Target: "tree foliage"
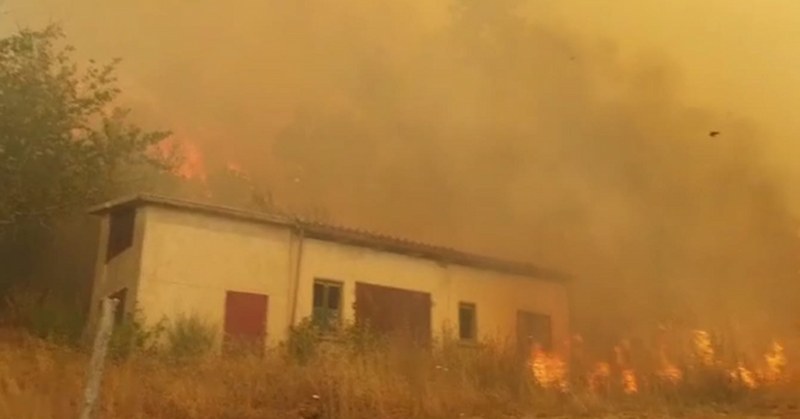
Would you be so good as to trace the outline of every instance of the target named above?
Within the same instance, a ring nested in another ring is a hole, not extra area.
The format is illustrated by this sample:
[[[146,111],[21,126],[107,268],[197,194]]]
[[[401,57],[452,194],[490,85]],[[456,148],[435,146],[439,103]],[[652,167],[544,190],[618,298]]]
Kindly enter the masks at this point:
[[[115,72],[119,60],[100,65],[91,60],[84,66],[78,66],[73,57],[74,48],[63,45],[64,34],[58,26],[50,26],[42,30],[23,30],[0,41],[0,226],[6,227],[30,222],[45,223],[56,215],[80,208],[105,197],[116,188],[121,170],[140,165],[161,165],[166,164],[149,153],[150,147],[167,137],[168,132],[148,132],[127,121],[129,110],[113,106],[121,91],[116,84]]]

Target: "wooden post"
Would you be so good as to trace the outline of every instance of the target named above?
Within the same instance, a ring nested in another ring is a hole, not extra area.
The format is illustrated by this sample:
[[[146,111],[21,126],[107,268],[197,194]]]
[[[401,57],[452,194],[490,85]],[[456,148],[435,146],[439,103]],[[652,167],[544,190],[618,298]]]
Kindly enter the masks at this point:
[[[99,395],[104,363],[108,345],[113,330],[115,310],[118,304],[118,299],[103,299],[98,330],[95,339],[90,363],[84,396],[84,404],[80,419],[92,419]]]

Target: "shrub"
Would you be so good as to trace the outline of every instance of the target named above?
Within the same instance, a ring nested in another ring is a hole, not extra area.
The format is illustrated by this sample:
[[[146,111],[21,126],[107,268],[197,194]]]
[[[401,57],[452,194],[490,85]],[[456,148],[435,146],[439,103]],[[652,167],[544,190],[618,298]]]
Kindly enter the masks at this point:
[[[135,311],[134,313],[126,315],[120,323],[114,326],[113,332],[109,344],[109,356],[117,360],[126,359],[136,353],[156,353],[158,350],[159,343],[166,329],[165,324],[166,320],[163,319],[154,325],[148,327],[145,322],[143,317],[139,311]]]
[[[213,350],[216,337],[216,331],[215,327],[197,316],[192,316],[180,315],[172,322],[167,329],[167,342],[166,354],[171,358],[180,360],[184,359],[195,358],[209,354]]]
[[[51,297],[46,294],[29,290],[18,290],[5,299],[3,316],[12,325],[24,328],[37,337],[60,343],[64,343],[75,346],[79,343],[86,319],[85,311],[74,303]]]
[[[287,341],[284,344],[286,355],[295,361],[301,364],[305,364],[317,353],[317,349],[322,335],[320,331],[309,318],[304,318],[298,325],[290,327],[289,334]]]

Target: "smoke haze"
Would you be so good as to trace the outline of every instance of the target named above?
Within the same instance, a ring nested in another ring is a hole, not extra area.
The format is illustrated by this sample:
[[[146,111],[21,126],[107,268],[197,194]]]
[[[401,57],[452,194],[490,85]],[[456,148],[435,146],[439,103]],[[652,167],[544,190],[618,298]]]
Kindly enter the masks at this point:
[[[683,63],[661,47],[674,41],[682,46],[672,50],[727,56],[737,53],[733,41],[751,36],[747,26],[725,46],[725,55],[710,43],[689,49],[693,42],[707,39],[674,29],[675,37],[626,44],[624,28],[632,37],[651,29],[663,34],[664,24],[650,26],[636,20],[635,10],[650,18],[655,14],[636,6],[627,14],[598,7],[604,2],[489,1],[474,0],[385,2],[369,0],[237,1],[223,7],[221,1],[142,0],[137,2],[75,0],[6,1],[7,15],[32,26],[51,19],[62,23],[79,53],[103,60],[120,55],[123,92],[140,119],[155,127],[174,129],[176,138],[196,144],[209,172],[234,162],[281,203],[297,208],[324,207],[335,221],[505,257],[525,260],[573,273],[576,321],[586,331],[600,335],[626,334],[667,319],[688,324],[754,330],[767,323],[785,331],[798,319],[793,308],[798,300],[797,230],[791,204],[797,200],[790,154],[796,147],[776,132],[800,133],[800,129],[776,125],[771,105],[757,104],[780,91],[747,97],[747,82],[740,93],[723,91],[716,79],[732,81],[741,69],[698,77],[702,62]],[[687,19],[686,28],[702,27],[699,16],[717,9],[683,1],[660,12]],[[607,14],[612,21],[630,23],[604,29],[590,17]],[[745,10],[731,5],[723,14],[740,23]],[[711,99],[703,99],[703,80],[709,82]],[[761,44],[741,43],[742,52]],[[765,80],[764,90],[780,87]]]

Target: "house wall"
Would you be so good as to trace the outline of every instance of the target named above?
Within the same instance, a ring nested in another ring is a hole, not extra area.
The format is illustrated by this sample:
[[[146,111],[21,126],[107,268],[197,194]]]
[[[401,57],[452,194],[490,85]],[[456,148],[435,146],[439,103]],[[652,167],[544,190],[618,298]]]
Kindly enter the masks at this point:
[[[313,302],[313,283],[315,278],[339,281],[344,284],[342,314],[345,321],[354,321],[355,282],[363,282],[430,293],[432,299],[431,328],[434,336],[440,336],[445,328],[457,333],[459,302],[470,302],[476,304],[478,337],[502,340],[515,339],[517,310],[527,310],[552,316],[554,350],[565,351],[568,334],[568,308],[566,290],[563,284],[457,265],[443,264],[429,260],[366,248],[306,238],[303,243],[297,310],[294,317],[298,320],[311,315]]]
[[[313,284],[315,279],[323,279],[339,281],[343,283],[342,315],[345,322],[354,321],[355,282],[363,282],[430,293],[433,301],[431,317],[432,331],[436,332],[445,321],[452,320],[448,308],[451,302],[447,300],[451,289],[451,282],[446,271],[437,263],[433,261],[360,247],[306,238],[303,242],[297,309],[295,317],[298,321],[311,315],[313,302]]]
[[[533,279],[528,277],[506,274],[456,265],[449,265],[447,269],[453,281],[453,287],[449,312],[457,323],[458,316],[458,302],[467,302],[476,304],[478,335],[487,338],[503,340],[516,338],[517,311],[521,310],[544,314],[551,317],[554,350],[566,354],[569,346],[569,314],[567,289],[563,283]]]
[[[221,335],[224,316],[226,290],[268,294],[267,343],[274,344],[285,338],[290,324],[299,322],[312,314],[314,279],[336,280],[344,284],[342,307],[345,321],[354,320],[355,282],[362,282],[429,293],[432,299],[431,330],[437,336],[446,327],[457,332],[459,302],[473,302],[477,308],[477,330],[480,338],[515,339],[517,310],[526,310],[551,315],[555,349],[564,351],[568,332],[568,311],[565,284],[449,264],[368,248],[296,236],[287,226],[268,225],[187,211],[144,205],[137,213],[134,247],[116,258],[106,267],[98,267],[107,279],[96,295],[108,295],[126,283],[136,293],[128,293],[149,324],[183,315],[198,315],[216,324]],[[101,243],[105,243],[108,235],[108,222],[105,216],[101,234]],[[105,261],[105,256],[102,245],[97,261]]]
[[[137,211],[135,220],[132,245],[109,261],[106,262],[108,241],[110,230],[110,215],[103,216],[100,223],[98,244],[90,310],[89,326],[94,325],[97,319],[101,299],[107,297],[124,288],[128,290],[125,305],[122,309],[126,312],[132,312],[135,302],[133,297],[137,292],[139,282],[140,264],[142,253],[142,239],[145,233],[146,224],[144,215]]]
[[[290,231],[285,228],[157,207],[143,207],[147,225],[145,236],[137,306],[151,324],[164,318],[171,319],[184,315],[204,318],[218,328],[218,338],[222,336],[226,291],[248,292],[268,295],[267,340],[271,344],[283,338],[287,324],[290,264]]]

